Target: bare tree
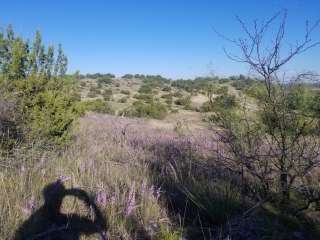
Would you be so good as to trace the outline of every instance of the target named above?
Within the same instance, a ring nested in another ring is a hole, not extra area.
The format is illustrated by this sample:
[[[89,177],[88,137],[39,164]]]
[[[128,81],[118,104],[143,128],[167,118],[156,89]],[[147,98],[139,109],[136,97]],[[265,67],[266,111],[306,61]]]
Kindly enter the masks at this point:
[[[290,198],[290,192],[301,189],[306,186],[311,186],[312,178],[315,169],[319,167],[320,159],[320,144],[319,137],[316,133],[316,121],[320,121],[314,116],[302,110],[293,109],[287,101],[292,89],[299,87],[299,83],[311,77],[309,73],[297,75],[292,81],[287,79],[285,73],[281,71],[282,67],[295,57],[320,44],[320,42],[312,40],[311,35],[318,28],[320,20],[311,25],[306,21],[304,38],[295,44],[290,46],[286,54],[282,54],[286,49],[284,43],[287,18],[287,12],[283,11],[273,16],[267,21],[260,23],[254,20],[252,29],[238,17],[236,17],[246,37],[237,39],[230,39],[222,36],[240,49],[241,55],[235,55],[225,50],[226,54],[231,60],[247,64],[263,79],[265,94],[259,103],[259,111],[256,118],[249,117],[245,106],[241,117],[235,122],[231,123],[225,115],[219,113],[219,121],[224,130],[218,132],[223,146],[228,148],[228,156],[222,156],[244,177],[260,181],[264,193],[277,192],[281,194],[281,202],[286,205]],[[312,201],[319,201],[319,197],[314,194],[304,194],[309,196],[308,207]],[[271,29],[276,29],[275,34],[269,33]]]

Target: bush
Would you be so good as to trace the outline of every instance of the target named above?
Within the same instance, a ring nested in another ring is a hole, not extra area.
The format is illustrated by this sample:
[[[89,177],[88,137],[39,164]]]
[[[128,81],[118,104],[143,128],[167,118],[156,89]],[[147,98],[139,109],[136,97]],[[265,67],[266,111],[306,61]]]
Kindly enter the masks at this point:
[[[139,93],[146,94],[151,94],[152,93],[152,89],[151,86],[147,85],[142,85],[138,91]]]
[[[168,105],[172,105],[173,101],[173,95],[171,94],[165,94],[160,97],[166,100],[165,101]]]
[[[112,89],[107,89],[102,93],[104,94],[102,94],[105,101],[110,101],[112,98]]]
[[[139,99],[137,100],[142,100],[148,103],[152,102],[153,100],[153,96],[149,94],[136,94],[135,96],[134,94],[134,98]]]
[[[184,106],[186,110],[187,109],[190,109],[191,107],[191,97],[189,96],[185,96],[187,97],[183,97],[176,100],[175,103],[177,105]]]
[[[173,95],[174,97],[179,98],[183,97],[183,95],[180,91],[176,91]]]
[[[18,128],[18,122],[20,117],[18,112],[17,111],[15,103],[4,99],[0,99],[0,149],[11,149],[19,138],[20,138],[20,134]]]
[[[110,105],[108,104],[109,103],[100,99],[95,99],[97,100],[91,100],[85,101],[81,103],[83,110],[87,111],[91,111],[99,113],[106,113],[113,114],[114,112]]]
[[[220,95],[214,99],[213,103],[212,103],[209,101],[206,102],[202,105],[200,110],[203,112],[212,112],[224,110],[232,109],[236,107],[237,105],[236,97],[233,95]]]
[[[165,105],[160,103],[161,102],[155,102],[147,103],[140,101],[136,101],[138,102],[133,103],[132,107],[128,108],[129,109],[124,110],[123,114],[126,116],[136,117],[153,118],[158,119],[164,119],[167,113],[167,109]]]
[[[78,100],[75,96],[62,94],[59,92],[49,90],[41,93],[36,96],[33,102],[33,106],[30,110],[30,133],[32,137],[43,136],[48,140],[53,139],[57,143],[61,143],[69,138],[69,132],[67,131],[70,127],[74,119],[78,116],[83,113],[81,109],[75,104]]]
[[[166,86],[161,90],[163,91],[170,92],[172,88],[170,86]]]
[[[132,79],[134,76],[131,74],[126,74],[122,76],[122,78],[127,79]]]
[[[130,91],[128,90],[121,90],[120,92],[121,94],[130,95]]]
[[[218,96],[214,101],[214,104],[222,108],[227,109],[233,108],[237,106],[236,97],[233,95],[220,95],[222,96]]]
[[[128,97],[123,97],[121,98],[120,98],[118,102],[121,103],[126,103],[128,101]]]
[[[100,77],[99,79],[98,77],[98,81],[97,79],[98,84],[102,85],[111,84],[113,82],[111,78],[109,77]]]
[[[92,98],[98,97],[96,96],[102,93],[101,92],[97,87],[93,86],[91,86],[89,90],[89,92],[87,96],[87,97]]]
[[[203,103],[200,109],[201,112],[213,112],[214,110],[214,105],[208,101],[204,103]]]

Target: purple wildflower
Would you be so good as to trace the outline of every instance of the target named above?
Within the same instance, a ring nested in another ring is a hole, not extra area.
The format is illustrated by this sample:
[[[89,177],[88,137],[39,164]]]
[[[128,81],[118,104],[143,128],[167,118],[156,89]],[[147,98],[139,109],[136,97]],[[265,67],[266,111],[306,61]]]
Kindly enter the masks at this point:
[[[131,215],[134,209],[135,205],[135,182],[132,183],[134,184],[132,184],[129,192],[128,197],[126,204],[125,215],[127,217]]]
[[[102,191],[101,191],[97,194],[96,199],[96,201],[100,206],[105,207],[106,207],[107,203],[107,196],[106,192]]]

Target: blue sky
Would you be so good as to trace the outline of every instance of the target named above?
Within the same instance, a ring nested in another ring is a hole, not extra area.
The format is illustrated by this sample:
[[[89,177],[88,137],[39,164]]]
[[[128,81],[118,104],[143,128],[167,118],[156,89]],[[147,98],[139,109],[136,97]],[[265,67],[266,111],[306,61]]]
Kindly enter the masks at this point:
[[[235,20],[235,15],[240,15],[244,20],[266,19],[276,12],[284,8],[288,9],[288,42],[294,42],[301,37],[305,20],[315,21],[320,15],[320,0],[225,0],[221,1],[207,0],[107,0],[75,1],[57,0],[53,1],[23,0],[5,0],[1,4],[0,27],[12,23],[17,33],[27,38],[32,38],[36,29],[41,30],[44,40],[48,44],[62,44],[69,59],[69,73],[78,70],[84,73],[91,72],[110,72],[120,75],[127,73],[159,74],[173,78],[185,78],[208,75],[213,73],[218,75],[247,74],[249,69],[244,65],[230,61],[223,53],[222,47],[226,47],[238,52],[214,33],[213,27],[228,36],[233,37],[241,36],[239,26]],[[286,67],[285,71],[293,71],[312,70],[320,72],[320,46],[298,58]],[[320,28],[314,33],[313,38],[320,40]]]

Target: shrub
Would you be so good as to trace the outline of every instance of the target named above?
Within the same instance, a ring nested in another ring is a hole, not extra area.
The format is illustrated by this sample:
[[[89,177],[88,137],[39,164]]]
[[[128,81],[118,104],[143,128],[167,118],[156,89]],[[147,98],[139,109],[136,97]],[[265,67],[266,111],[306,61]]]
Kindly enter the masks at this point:
[[[127,79],[132,79],[134,76],[131,74],[126,74],[121,77]]]
[[[128,97],[123,97],[121,98],[120,98],[118,102],[121,103],[126,103],[128,101]]]
[[[222,96],[218,96],[214,101],[214,104],[217,105],[222,108],[229,109],[237,106],[236,97],[233,95],[220,95]]]
[[[177,105],[184,106],[186,110],[187,109],[190,109],[191,107],[191,97],[189,96],[185,96],[187,97],[183,97],[176,100],[175,103]]]
[[[166,87],[162,88],[162,91],[170,92],[172,88],[169,86],[164,86]]]
[[[11,149],[19,138],[20,138],[20,134],[18,129],[19,113],[17,113],[17,111],[15,103],[4,99],[0,99],[0,149]]]
[[[97,100],[91,100],[85,101],[81,103],[83,110],[87,111],[91,111],[99,113],[106,113],[113,114],[114,112],[110,105],[108,104],[109,103],[100,99],[95,99]]]
[[[135,97],[133,98],[139,99],[137,100],[142,100],[149,103],[153,101],[153,96],[149,94],[137,94],[133,96]]]
[[[183,97],[183,95],[180,91],[176,91],[173,95],[174,97],[179,98]]]
[[[128,90],[122,90],[119,92],[126,95],[130,95],[130,91]]]
[[[97,95],[101,94],[101,92],[97,87],[93,86],[91,86],[89,90],[89,92],[87,96],[90,98],[94,98],[98,96]]]
[[[214,105],[208,101],[204,103],[203,103],[200,109],[201,112],[210,112],[214,111]]]
[[[165,94],[160,97],[166,100],[165,101],[168,105],[172,105],[173,101],[173,95],[171,94]]]
[[[151,86],[147,85],[142,85],[138,91],[139,93],[146,94],[151,94],[152,93],[152,89]]]
[[[105,101],[110,101],[112,98],[112,89],[108,89],[104,90],[103,94],[102,94]]]
[[[165,118],[165,117],[167,113],[167,109],[165,105],[160,103],[161,102],[156,102],[152,101],[151,103],[146,103],[141,101],[137,101],[128,109],[124,110],[123,114],[127,116],[138,117],[150,118],[161,119]]]
[[[109,77],[101,77],[99,78],[98,78],[97,82],[99,83],[97,84],[103,85],[107,84],[111,84],[113,82],[111,78]]]
[[[33,102],[33,106],[30,110],[30,133],[32,137],[41,136],[45,137],[48,140],[53,140],[59,144],[63,142],[69,138],[69,132],[67,131],[70,127],[74,119],[78,116],[83,113],[75,104],[78,100],[75,96],[62,94],[59,92],[49,90],[42,92],[36,96]]]

